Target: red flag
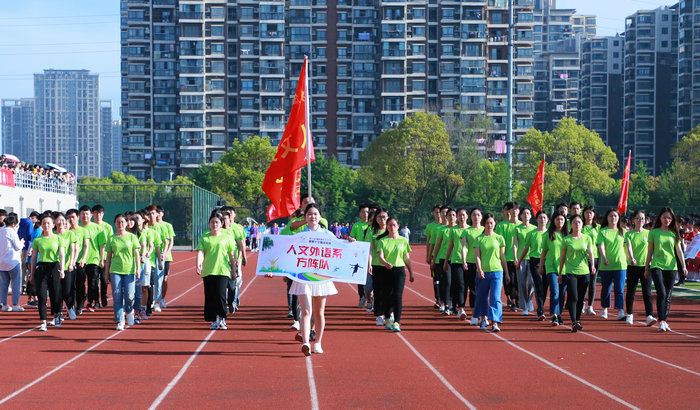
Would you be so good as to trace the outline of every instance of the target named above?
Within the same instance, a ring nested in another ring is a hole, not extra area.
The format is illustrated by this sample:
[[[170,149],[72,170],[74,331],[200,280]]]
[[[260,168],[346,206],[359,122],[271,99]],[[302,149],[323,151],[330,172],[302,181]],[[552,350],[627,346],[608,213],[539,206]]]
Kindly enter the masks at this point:
[[[542,210],[543,200],[544,178],[545,163],[545,159],[543,158],[540,164],[529,193],[527,200],[532,206],[533,213],[537,214],[538,212]]]
[[[627,210],[627,205],[629,186],[630,175],[631,157],[631,150],[628,156],[628,158],[623,176],[621,190],[620,198],[618,204],[618,212],[623,215]]]
[[[292,214],[300,205],[300,198],[299,191],[301,174],[299,170],[304,166],[315,160],[312,142],[308,137],[309,129],[308,118],[306,72],[307,63],[305,58],[287,124],[275,156],[268,169],[263,180],[262,189],[270,200],[274,209],[274,213],[267,216],[286,217]],[[307,162],[307,144],[309,144],[310,160]]]

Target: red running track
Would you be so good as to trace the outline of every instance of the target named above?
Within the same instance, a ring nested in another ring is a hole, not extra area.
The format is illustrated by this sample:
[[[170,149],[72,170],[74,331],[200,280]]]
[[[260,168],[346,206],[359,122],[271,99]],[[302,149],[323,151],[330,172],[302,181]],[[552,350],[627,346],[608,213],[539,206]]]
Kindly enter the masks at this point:
[[[357,295],[353,285],[337,284],[340,293],[328,299],[324,354],[304,358],[286,317],[285,286],[281,278],[254,277],[255,253],[244,271],[244,291],[241,310],[228,320],[228,331],[211,331],[202,318],[202,281],[194,272],[194,253],[179,252],[172,267],[167,308],[144,323],[120,332],[115,331],[110,308],[83,315],[45,333],[33,328],[39,323],[36,310],[0,313],[0,347],[3,353],[3,380],[0,384],[0,403],[12,408],[72,408],[83,407],[140,408],[430,408],[533,408],[537,407],[598,408],[696,408],[700,386],[700,304],[675,298],[669,323],[675,332],[659,334],[654,328],[588,316],[582,317],[586,331],[573,334],[564,327],[550,327],[548,322],[537,322],[534,317],[505,312],[502,333],[483,332],[453,317],[440,316],[432,307],[432,284],[424,257],[425,247],[414,246],[416,283],[408,283],[404,295],[403,333],[393,333],[376,326],[373,316],[356,307]]]

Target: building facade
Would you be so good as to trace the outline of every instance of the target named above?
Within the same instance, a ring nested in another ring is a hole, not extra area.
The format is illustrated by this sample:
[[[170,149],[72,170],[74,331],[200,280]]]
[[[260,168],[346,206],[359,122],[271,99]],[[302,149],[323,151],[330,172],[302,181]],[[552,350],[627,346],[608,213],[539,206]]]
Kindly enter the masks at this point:
[[[677,139],[681,138],[700,123],[700,4],[696,1],[686,1],[679,4],[678,60],[678,99],[677,122]]]
[[[507,0],[459,1],[412,1],[342,0],[334,2],[304,0],[276,1],[209,1],[165,0],[142,2],[121,0],[123,163],[125,171],[141,178],[166,179],[170,172],[187,175],[203,163],[215,162],[235,139],[244,139],[254,135],[269,137],[273,145],[280,141],[304,56],[309,56],[310,99],[312,110],[311,129],[316,149],[335,156],[346,166],[359,167],[359,153],[384,129],[391,128],[412,112],[429,110],[445,117],[455,117],[467,124],[480,114],[488,117],[492,124],[483,143],[488,145],[505,138],[506,124],[508,4]],[[514,127],[516,139],[531,127],[533,108],[533,0],[514,0],[515,68]]]
[[[657,175],[670,159],[670,150],[678,140],[677,123],[678,87],[678,6],[662,7],[653,10],[641,10],[626,18],[624,65],[624,108],[623,155],[631,150],[635,162],[642,161],[653,175]]]
[[[22,99],[3,99],[1,108],[2,120],[2,151],[16,156],[26,162],[34,163],[34,156],[35,152],[32,148],[34,145],[34,100],[30,98]]]

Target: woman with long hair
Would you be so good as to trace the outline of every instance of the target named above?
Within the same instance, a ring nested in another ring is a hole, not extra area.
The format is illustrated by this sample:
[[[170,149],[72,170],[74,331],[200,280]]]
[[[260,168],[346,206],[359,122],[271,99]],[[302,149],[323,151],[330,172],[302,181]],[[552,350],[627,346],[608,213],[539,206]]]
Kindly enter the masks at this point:
[[[466,272],[463,266],[462,239],[466,230],[470,229],[467,223],[467,211],[463,208],[459,208],[456,212],[457,224],[450,231],[447,252],[448,257],[443,264],[443,268],[446,272],[448,261],[451,269],[451,299],[455,310],[461,320],[465,320],[467,316],[464,309],[466,304]]]
[[[593,268],[594,266],[596,272],[591,274],[587,296],[587,301],[584,301],[584,313],[590,315],[595,315],[596,313],[593,308],[593,304],[595,300],[598,273],[597,270],[599,267],[599,253],[598,248],[596,245],[598,234],[600,227],[596,221],[596,214],[594,206],[590,205],[585,206],[583,211],[584,225],[582,232],[590,237],[594,246],[593,248],[594,258]],[[595,271],[592,268],[591,272]]]
[[[516,247],[515,260],[515,265],[517,274],[518,294],[518,302],[519,306],[522,310],[522,315],[529,315],[529,312],[534,310],[532,299],[534,292],[534,281],[530,276],[530,269],[529,267],[530,259],[526,257],[518,258],[526,246],[526,239],[529,233],[536,229],[530,222],[532,215],[532,211],[528,208],[523,208],[519,215],[521,224],[515,226],[514,245]]]
[[[633,314],[634,299],[638,283],[641,283],[642,293],[646,317],[646,325],[650,326],[658,321],[653,315],[653,306],[651,292],[651,281],[646,278],[644,274],[644,269],[647,258],[649,231],[644,228],[646,217],[644,211],[638,210],[633,214],[632,221],[633,229],[626,233],[625,237],[628,254],[626,302],[626,324],[634,325]]]
[[[366,311],[370,314],[373,310],[377,325],[391,326],[391,317],[384,317],[384,306],[388,292],[388,274],[379,258],[378,247],[378,241],[386,236],[387,222],[389,216],[386,208],[380,207],[375,212],[372,219],[372,223],[365,232],[365,241],[370,243],[370,267],[364,288],[367,301],[367,307]],[[372,298],[372,292],[374,295],[374,301]]]
[[[495,217],[488,213],[484,215],[484,231],[478,238],[475,250],[478,275],[476,304],[475,313],[481,320],[480,329],[486,330],[489,319],[492,324],[492,332],[500,332],[499,323],[502,323],[502,307],[501,296],[502,282],[505,278],[506,283],[510,281],[509,275],[502,275],[507,269],[505,250],[506,242],[502,236],[494,232]]]
[[[70,309],[74,304],[74,294],[75,266],[77,258],[78,242],[78,238],[73,231],[68,229],[68,223],[64,214],[60,212],[56,212],[52,214],[55,224],[55,234],[63,240],[63,245],[65,249],[64,254],[64,275],[61,281],[61,304],[65,303],[67,309],[71,320],[75,320],[75,314],[70,315]],[[63,313],[59,313],[59,321],[63,319]]]
[[[114,319],[117,324],[117,330],[124,330],[126,321],[127,326],[133,326],[135,322],[134,313],[135,282],[140,276],[140,256],[141,242],[137,236],[127,231],[128,222],[123,214],[117,214],[114,221],[116,232],[107,240],[106,249],[105,272],[109,274],[107,282],[111,282],[113,302]]]
[[[620,223],[620,213],[615,209],[610,209],[605,215],[604,219],[608,225],[600,229],[596,243],[599,250],[599,255],[601,262],[599,266],[602,285],[601,290],[601,302],[602,310],[600,318],[608,319],[608,309],[611,303],[611,292],[614,287],[615,298],[614,305],[618,312],[617,320],[625,320],[626,316],[624,309],[624,285],[626,276],[627,260],[625,252],[625,246],[624,231]]]
[[[484,228],[481,222],[483,218],[482,211],[477,207],[470,210],[469,215],[471,223],[469,229],[465,230],[462,237],[462,245],[463,267],[465,274],[465,281],[466,289],[469,293],[468,299],[470,308],[475,308],[476,292],[476,279],[477,275],[475,247],[477,243],[477,238],[483,233]],[[479,319],[472,310],[472,317],[469,325],[479,325]],[[466,319],[466,315],[465,317],[461,319]]]
[[[563,283],[564,272],[566,272],[568,287],[568,308],[572,324],[571,332],[576,332],[583,329],[580,320],[581,313],[591,274],[595,273],[593,249],[593,244],[590,237],[582,233],[583,219],[581,215],[573,215],[570,221],[571,228],[571,234],[564,238],[561,253],[561,259],[559,265],[559,284]]]
[[[397,218],[389,217],[387,224],[387,235],[378,241],[378,256],[386,271],[388,278],[386,285],[388,290],[382,303],[385,316],[393,312],[394,318],[391,328],[392,331],[397,332],[401,331],[400,323],[402,315],[402,297],[405,284],[406,276],[405,270],[408,269],[410,282],[414,282],[414,277],[410,257],[411,248],[407,239],[399,235],[399,224]],[[385,327],[389,330],[389,325]]]
[[[449,239],[451,230],[456,224],[456,210],[452,208],[448,208],[446,213],[447,223],[437,234],[436,244],[433,250],[432,260],[431,265],[436,266],[436,272],[439,276],[439,285],[441,305],[439,311],[446,315],[451,315],[453,306],[450,295],[451,282],[451,278],[448,261],[449,260],[447,252],[450,240]]]
[[[538,321],[545,321],[544,308],[544,303],[546,295],[547,281],[539,271],[540,263],[544,241],[547,234],[547,225],[549,218],[547,214],[543,211],[539,211],[536,215],[537,228],[529,232],[524,241],[524,245],[520,253],[518,260],[523,260],[529,257],[529,269],[533,284],[536,303],[536,312]]]
[[[675,277],[679,266],[683,277],[687,276],[687,270],[684,262],[684,256],[678,222],[672,208],[665,207],[661,209],[648,238],[648,250],[645,269],[645,276],[646,280],[651,276],[656,290],[657,308],[659,319],[659,331],[671,331],[667,323]],[[676,258],[680,259],[681,263],[677,263]]]
[[[32,245],[33,250],[30,267],[31,281],[38,297],[38,309],[41,322],[40,331],[47,331],[47,289],[51,302],[51,313],[54,318],[54,325],[59,328],[61,324],[60,312],[62,307],[61,286],[61,281],[64,277],[64,270],[65,252],[64,241],[57,235],[53,234],[54,220],[50,215],[46,214],[39,220],[42,231],[41,235],[33,240]]]
[[[564,213],[560,211],[553,211],[551,221],[545,238],[543,242],[542,251],[540,259],[539,273],[543,276],[546,274],[548,284],[550,291],[550,314],[552,318],[552,326],[557,326],[564,323],[561,315],[561,309],[560,298],[563,299],[563,294],[566,288],[566,282],[559,283],[558,274],[563,240],[568,234],[567,221]]]

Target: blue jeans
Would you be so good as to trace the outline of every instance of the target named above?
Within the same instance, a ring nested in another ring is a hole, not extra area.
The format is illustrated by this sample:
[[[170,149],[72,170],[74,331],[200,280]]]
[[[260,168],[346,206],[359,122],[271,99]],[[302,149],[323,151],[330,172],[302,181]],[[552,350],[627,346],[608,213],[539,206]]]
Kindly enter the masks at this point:
[[[3,305],[7,304],[8,292],[11,283],[12,288],[12,305],[18,305],[21,294],[21,287],[22,283],[21,276],[21,265],[19,262],[15,267],[8,271],[0,271],[0,301]]]
[[[476,299],[474,313],[474,317],[487,316],[489,320],[500,323],[502,322],[502,308],[501,293],[503,277],[503,271],[496,271],[494,272],[484,272],[485,279],[477,280]]]
[[[135,275],[125,275],[110,273],[111,280],[113,303],[115,322],[119,322],[123,319],[125,311],[127,314],[133,312],[135,288]]]
[[[558,281],[558,275],[555,273],[547,273],[547,280],[549,285],[550,293],[550,315],[559,315],[561,314],[559,286]]]
[[[626,279],[626,270],[617,270],[613,271],[600,271],[599,273],[601,277],[602,286],[600,298],[602,308],[609,308],[611,303],[611,288],[614,288],[615,299],[614,304],[615,309],[624,309],[624,286]]]
[[[164,273],[165,273],[164,269],[160,269],[158,265],[159,262],[157,258],[156,261],[152,268],[153,268],[154,276],[153,280],[154,286],[153,293],[154,291],[154,302],[159,302],[162,296],[162,290],[164,278]]]

